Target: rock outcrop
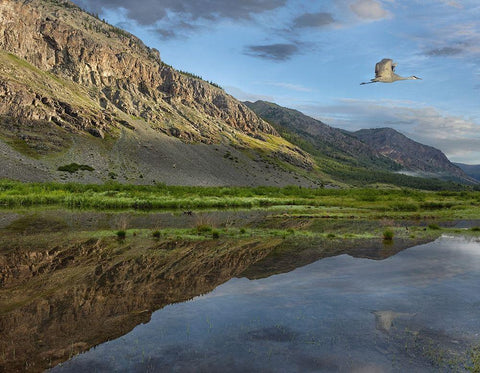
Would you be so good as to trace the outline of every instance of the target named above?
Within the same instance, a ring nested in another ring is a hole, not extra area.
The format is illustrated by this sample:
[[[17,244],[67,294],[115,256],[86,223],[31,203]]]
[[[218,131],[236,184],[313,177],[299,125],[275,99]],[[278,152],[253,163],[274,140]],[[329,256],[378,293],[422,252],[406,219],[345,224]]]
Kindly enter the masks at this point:
[[[269,163],[275,160],[308,170],[314,167],[310,156],[280,137],[276,130],[247,107],[220,88],[191,74],[180,72],[162,61],[158,50],[147,47],[138,38],[87,13],[68,0],[2,0],[0,4],[0,147],[12,146],[16,150],[7,149],[0,153],[0,161],[10,168],[26,155],[31,168],[37,169],[35,180],[41,175],[50,174],[49,180],[59,180],[56,170],[60,164],[94,162],[102,169],[101,175],[93,176],[89,182],[108,181],[109,168],[124,181],[137,178],[141,175],[151,175],[150,179],[165,182],[174,178],[170,172],[176,161],[171,162],[165,174],[165,164],[157,173],[158,159],[179,158],[174,154],[167,154],[160,148],[171,139],[178,139],[185,144],[218,144],[235,151],[249,153],[246,157],[254,160],[261,158]],[[179,180],[173,182],[203,185],[232,185],[257,183],[290,184],[289,170],[281,171],[279,176],[261,181],[245,181],[245,173],[254,167],[249,164],[225,178],[207,170],[200,183],[195,179]],[[137,151],[129,151],[152,139],[159,145],[153,149],[151,163]],[[217,157],[198,155],[203,162],[195,168],[205,169],[205,164],[218,164],[224,155],[218,151]],[[24,173],[5,171],[0,176],[24,179]],[[67,140],[51,145],[49,132]],[[150,129],[165,137],[150,134],[148,138],[141,137]],[[102,143],[91,140],[88,136],[108,139]],[[50,153],[56,153],[59,157],[41,158]],[[120,154],[118,149],[127,150],[128,154]],[[229,171],[222,166],[221,176]],[[187,168],[195,167],[194,158]]]
[[[218,138],[219,132],[233,129],[249,134],[261,133],[276,134],[275,130],[246,107],[219,88],[203,80],[182,74],[161,61],[159,52],[146,46],[137,38],[127,32],[105,23],[85,12],[69,1],[55,0],[35,0],[27,2],[15,0],[5,0],[0,3],[0,49],[19,57],[18,64],[28,65],[66,81],[76,83],[78,89],[93,101],[106,115],[99,115],[87,123],[78,118],[83,117],[88,106],[80,100],[66,103],[51,97],[43,97],[33,90],[15,84],[15,79],[6,81],[4,73],[0,82],[0,114],[13,115],[24,118],[52,120],[56,116],[58,121],[68,123],[80,128],[108,129],[117,109],[128,116],[142,118],[167,133],[188,140],[212,140]]]

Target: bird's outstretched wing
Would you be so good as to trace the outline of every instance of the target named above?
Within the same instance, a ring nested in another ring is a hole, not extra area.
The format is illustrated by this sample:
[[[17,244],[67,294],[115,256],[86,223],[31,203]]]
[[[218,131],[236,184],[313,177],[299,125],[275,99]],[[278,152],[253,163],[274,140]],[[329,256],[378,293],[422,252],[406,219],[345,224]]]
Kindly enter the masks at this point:
[[[391,76],[397,64],[393,63],[393,59],[383,59],[375,65],[375,77],[378,78],[384,77],[385,78]]]

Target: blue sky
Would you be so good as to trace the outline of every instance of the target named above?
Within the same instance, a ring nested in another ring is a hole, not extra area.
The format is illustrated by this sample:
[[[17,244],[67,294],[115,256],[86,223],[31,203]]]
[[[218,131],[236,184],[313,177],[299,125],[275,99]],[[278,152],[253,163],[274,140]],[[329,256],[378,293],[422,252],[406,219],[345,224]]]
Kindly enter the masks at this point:
[[[251,101],[262,99],[300,110],[333,126],[351,130],[385,126],[395,128],[415,140],[441,149],[453,161],[480,165],[480,3],[476,0],[252,0],[74,0],[82,7],[98,13],[102,18],[137,35],[148,45],[159,50],[164,61],[179,69],[194,73],[219,84],[238,99]],[[374,78],[374,65],[383,58],[393,58],[398,64],[396,71],[401,76],[416,75],[424,80],[360,86],[359,83]]]

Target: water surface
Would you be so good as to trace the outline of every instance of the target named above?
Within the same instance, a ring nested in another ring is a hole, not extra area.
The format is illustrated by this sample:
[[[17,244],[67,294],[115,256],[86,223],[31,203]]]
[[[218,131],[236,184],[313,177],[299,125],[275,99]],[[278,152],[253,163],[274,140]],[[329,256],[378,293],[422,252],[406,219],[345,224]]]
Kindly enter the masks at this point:
[[[217,287],[211,292],[186,302],[169,305],[153,313],[149,322],[139,325],[126,335],[98,346],[54,368],[53,372],[114,371],[241,372],[251,371],[272,372],[347,371],[382,372],[430,371],[463,369],[468,363],[468,351],[480,342],[480,242],[474,238],[443,236],[434,242],[410,248],[383,260],[356,258],[346,255],[325,258],[289,272],[254,280],[239,276]]]

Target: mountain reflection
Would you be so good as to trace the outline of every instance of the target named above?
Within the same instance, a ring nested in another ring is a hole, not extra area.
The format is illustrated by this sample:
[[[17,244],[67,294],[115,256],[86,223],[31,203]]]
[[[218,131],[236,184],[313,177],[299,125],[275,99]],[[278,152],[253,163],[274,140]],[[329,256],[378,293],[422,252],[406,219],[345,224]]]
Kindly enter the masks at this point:
[[[149,322],[152,312],[169,304],[181,302],[209,292],[233,277],[263,278],[278,273],[287,272],[326,257],[344,254],[374,259],[386,258],[407,247],[419,244],[418,240],[396,240],[392,246],[385,246],[381,240],[327,239],[286,239],[281,237],[228,239],[195,241],[181,240],[156,241],[139,238],[121,242],[112,237],[83,239],[57,231],[38,235],[28,235],[3,246],[0,252],[0,371],[42,371],[106,341],[117,338],[129,332],[138,324]]]

